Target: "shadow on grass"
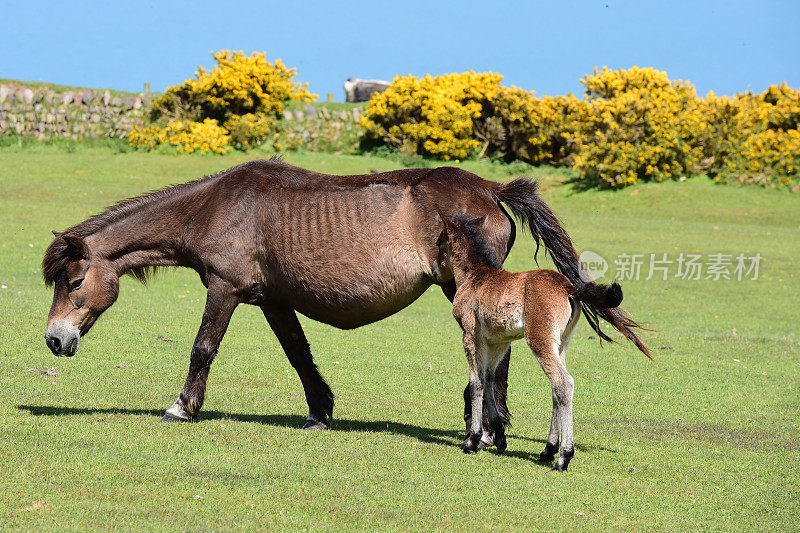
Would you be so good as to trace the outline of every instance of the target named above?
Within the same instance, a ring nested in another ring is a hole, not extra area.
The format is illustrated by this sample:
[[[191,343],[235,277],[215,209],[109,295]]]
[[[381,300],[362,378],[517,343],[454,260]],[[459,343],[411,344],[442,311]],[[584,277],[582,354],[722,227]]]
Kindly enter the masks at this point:
[[[462,431],[430,428],[391,421],[369,421],[346,419],[334,419],[331,431],[386,433],[414,438],[422,442],[460,448],[463,435]],[[51,406],[17,405],[17,409],[26,411],[34,416],[52,416],[119,415],[163,417],[163,410],[116,408],[82,408]],[[211,410],[201,412],[198,422],[222,420],[250,422],[271,426],[298,429],[305,424],[306,418],[299,415],[270,414],[264,415],[228,413]],[[539,454],[520,450],[506,450],[505,456],[521,459],[544,465],[539,459]],[[543,445],[546,439],[534,439],[507,433],[508,440],[526,441]],[[575,444],[577,451],[585,452],[597,449],[604,451],[617,452],[603,447],[587,446]]]

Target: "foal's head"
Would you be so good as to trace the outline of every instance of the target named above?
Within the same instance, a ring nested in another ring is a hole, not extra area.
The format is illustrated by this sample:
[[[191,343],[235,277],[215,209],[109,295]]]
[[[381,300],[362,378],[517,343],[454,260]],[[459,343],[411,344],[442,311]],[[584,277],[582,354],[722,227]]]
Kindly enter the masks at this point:
[[[439,215],[443,226],[442,231],[437,241],[438,252],[437,265],[440,271],[452,274],[453,267],[467,267],[477,264],[494,268],[502,268],[502,259],[498,257],[488,240],[487,215],[477,218],[473,218],[467,215],[456,215],[451,218]]]
[[[83,238],[65,233],[61,234],[54,232],[56,236],[46,251],[42,265],[44,281],[49,286],[54,285],[54,298],[49,315],[45,337],[47,345],[56,356],[73,356],[77,350],[80,337],[87,333],[99,316],[117,300],[119,288],[119,276],[110,261],[93,255]]]

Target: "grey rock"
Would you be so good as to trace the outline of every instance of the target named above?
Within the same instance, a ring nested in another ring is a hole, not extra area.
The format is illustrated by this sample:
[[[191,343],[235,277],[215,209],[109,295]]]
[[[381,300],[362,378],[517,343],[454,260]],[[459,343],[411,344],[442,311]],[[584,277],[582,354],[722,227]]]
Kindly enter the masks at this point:
[[[299,110],[295,110],[294,112],[294,116],[296,120],[302,120],[304,119],[304,115],[302,111]]]
[[[74,94],[73,99],[73,103],[78,106],[82,104],[83,98],[83,93],[80,91]]]
[[[136,110],[140,109],[142,106],[142,98],[139,96],[137,96],[134,101],[133,104],[133,109]]]
[[[4,102],[6,99],[10,91],[8,87],[4,85],[0,85],[0,103]]]
[[[313,119],[317,118],[317,113],[316,109],[313,105],[309,104],[304,107],[304,110],[306,115],[309,119]]]
[[[30,88],[26,88],[21,91],[22,98],[25,103],[30,104],[33,102],[34,94],[33,90],[30,89]]]
[[[70,91],[66,91],[68,92],[63,93],[61,97],[61,100],[62,104],[66,105],[71,102],[72,102],[74,97],[74,93]]]
[[[111,95],[109,91],[107,90],[106,89],[102,96],[102,99],[103,105],[108,106],[111,100]]]
[[[346,102],[359,102],[368,101],[373,94],[383,92],[390,86],[390,82],[382,80],[352,78],[348,78],[344,85],[345,94],[346,98]]]
[[[286,109],[283,113],[284,118],[287,120],[292,120],[294,117],[293,113],[291,111],[287,110]]]
[[[94,97],[94,93],[91,91],[85,91],[82,96],[82,98],[83,104],[87,105],[87,106],[91,104],[92,100]]]

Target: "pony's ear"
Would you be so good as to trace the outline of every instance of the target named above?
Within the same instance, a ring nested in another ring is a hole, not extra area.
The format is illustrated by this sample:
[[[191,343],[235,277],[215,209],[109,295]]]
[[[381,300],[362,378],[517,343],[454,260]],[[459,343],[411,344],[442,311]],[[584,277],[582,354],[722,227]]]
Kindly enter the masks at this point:
[[[51,230],[52,233],[56,238],[61,236],[63,233],[64,232],[59,232],[55,230]]]
[[[68,247],[67,250],[69,256],[75,259],[87,259],[89,256],[89,249],[85,242],[82,238],[72,235],[62,235],[61,237],[66,241]]]

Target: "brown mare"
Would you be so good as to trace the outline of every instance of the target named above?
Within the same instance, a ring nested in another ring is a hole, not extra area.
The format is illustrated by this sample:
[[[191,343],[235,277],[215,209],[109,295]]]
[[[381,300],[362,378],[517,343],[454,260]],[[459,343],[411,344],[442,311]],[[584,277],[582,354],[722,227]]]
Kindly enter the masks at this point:
[[[329,428],[334,396],[316,367],[296,312],[342,329],[355,328],[384,318],[408,306],[433,284],[438,284],[451,301],[456,290],[451,275],[441,273],[436,264],[441,226],[436,214],[488,216],[483,226],[487,252],[497,264],[503,263],[515,239],[514,224],[500,202],[528,224],[538,243],[541,238],[560,270],[573,280],[580,272],[577,256],[565,231],[529,181],[519,180],[503,185],[456,168],[414,169],[364,175],[336,176],[313,172],[274,160],[249,162],[223,172],[124,201],[56,235],[43,258],[43,278],[55,289],[44,339],[55,356],[74,356],[80,339],[118,296],[119,277],[127,272],[143,282],[156,266],[185,266],[197,271],[208,293],[202,321],[192,349],[187,380],[177,400],[166,412],[163,421],[188,421],[196,418],[203,402],[209,370],[235,308],[242,303],[259,305],[302,383],[309,408],[307,428]],[[508,355],[498,371],[496,392],[501,412],[507,421],[505,373]],[[465,419],[470,422],[470,402],[466,402]]]
[[[598,314],[635,344],[649,358],[649,351],[631,329],[640,327],[618,307],[622,300],[622,290],[616,282],[609,286],[583,281],[574,283],[564,275],[551,270],[536,270],[518,273],[506,272],[495,259],[484,237],[486,217],[473,218],[467,215],[457,215],[453,218],[441,217],[444,227],[438,243],[440,251],[438,263],[441,271],[453,272],[457,289],[453,302],[453,314],[463,331],[463,344],[470,368],[469,383],[473,411],[488,410],[488,427],[478,416],[472,419],[464,444],[464,453],[475,453],[480,447],[492,443],[486,439],[490,433],[499,453],[506,450],[504,424],[495,401],[494,388],[495,372],[513,340],[524,338],[551,383],[553,404],[550,433],[539,460],[551,462],[560,443],[560,454],[553,470],[565,471],[574,453],[572,421],[572,402],[574,382],[567,370],[565,362],[567,346],[583,306],[591,324],[595,325]]]

